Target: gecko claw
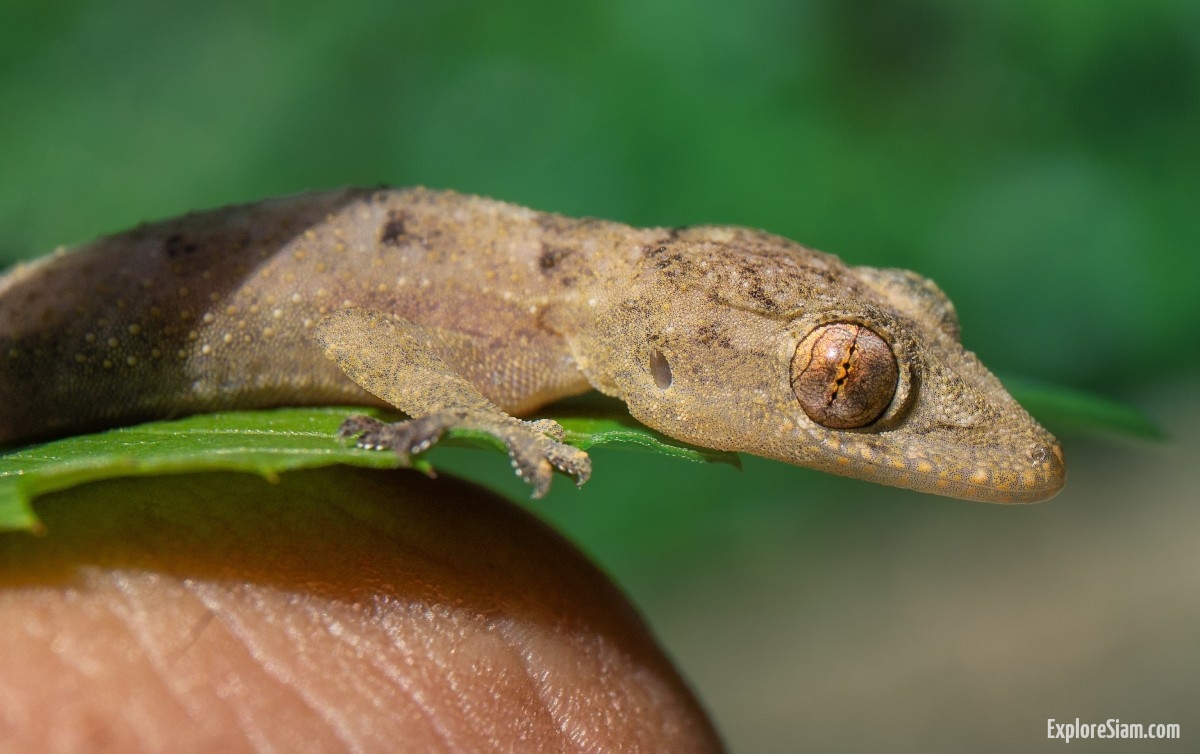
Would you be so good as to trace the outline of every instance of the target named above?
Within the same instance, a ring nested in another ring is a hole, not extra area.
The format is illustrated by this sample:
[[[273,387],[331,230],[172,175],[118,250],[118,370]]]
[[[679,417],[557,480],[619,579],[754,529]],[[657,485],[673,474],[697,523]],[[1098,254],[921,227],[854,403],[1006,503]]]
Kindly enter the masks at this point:
[[[552,442],[546,457],[550,464],[564,473],[575,478],[577,487],[581,487],[590,478],[591,470],[590,458],[586,452],[564,443]]]

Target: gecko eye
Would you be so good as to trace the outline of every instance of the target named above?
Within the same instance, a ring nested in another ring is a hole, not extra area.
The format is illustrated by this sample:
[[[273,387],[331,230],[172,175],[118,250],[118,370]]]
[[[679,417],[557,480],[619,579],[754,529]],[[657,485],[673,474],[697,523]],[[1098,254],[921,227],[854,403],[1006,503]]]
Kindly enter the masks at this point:
[[[839,322],[818,326],[804,338],[796,349],[791,366],[793,390],[806,414],[820,425],[839,429],[863,427],[878,419],[890,404],[897,388],[898,368],[896,359],[888,343],[867,327],[853,323]]]

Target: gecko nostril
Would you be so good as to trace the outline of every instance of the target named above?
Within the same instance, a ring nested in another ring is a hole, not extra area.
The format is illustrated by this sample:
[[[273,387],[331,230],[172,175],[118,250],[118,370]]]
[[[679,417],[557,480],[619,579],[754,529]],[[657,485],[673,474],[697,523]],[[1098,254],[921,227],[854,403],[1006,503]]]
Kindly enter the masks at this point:
[[[1026,455],[1032,464],[1050,469],[1063,467],[1064,463],[1061,447],[1057,442],[1045,443],[1039,443],[1031,445],[1026,449]]]
[[[878,334],[859,324],[839,322],[818,326],[804,338],[796,349],[792,362],[792,385],[796,396],[807,415],[817,423],[830,428],[854,428],[866,426],[880,417],[891,402],[897,388],[898,370],[896,359],[889,345]]]

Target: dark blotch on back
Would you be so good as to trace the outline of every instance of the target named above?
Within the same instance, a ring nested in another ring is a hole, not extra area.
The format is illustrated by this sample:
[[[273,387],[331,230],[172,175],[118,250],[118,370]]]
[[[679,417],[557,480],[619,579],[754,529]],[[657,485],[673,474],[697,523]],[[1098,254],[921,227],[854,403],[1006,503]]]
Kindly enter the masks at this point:
[[[406,236],[406,225],[404,216],[400,213],[393,211],[388,213],[387,219],[381,227],[379,234],[379,239],[381,243],[389,245],[399,245]]]
[[[180,233],[173,233],[164,240],[163,249],[167,256],[172,259],[192,254],[199,249],[198,244],[188,240]]]
[[[572,254],[574,250],[569,248],[556,247],[543,244],[542,252],[539,258],[539,267],[543,273],[548,274],[552,272],[564,260]]]

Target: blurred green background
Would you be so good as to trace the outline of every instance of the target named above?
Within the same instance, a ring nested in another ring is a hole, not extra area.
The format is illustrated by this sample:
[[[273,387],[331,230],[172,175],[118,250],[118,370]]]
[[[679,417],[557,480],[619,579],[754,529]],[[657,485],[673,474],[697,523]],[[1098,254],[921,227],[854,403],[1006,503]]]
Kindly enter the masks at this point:
[[[733,223],[766,228],[858,263],[912,268],[936,280],[958,305],[967,345],[999,373],[1093,390],[1139,405],[1163,422],[1171,439],[1158,443],[1077,433],[1058,425],[1072,471],[1066,491],[1050,503],[1020,509],[971,504],[882,488],[748,458],[742,472],[602,449],[595,453],[596,477],[579,493],[563,482],[535,509],[569,533],[632,595],[737,751],[1005,751],[1046,745],[1046,719],[1178,723],[1194,741],[1200,685],[1200,522],[1194,472],[1200,422],[1200,295],[1200,5],[1188,0],[1026,0],[1004,3],[909,0],[510,2],[343,2],[214,0],[203,2],[4,2],[0,19],[0,259],[6,262],[191,209],[345,184],[421,184],[480,193],[542,209],[646,224]],[[523,499],[499,455],[443,450],[434,462],[495,483]],[[1130,750],[1132,743],[1083,741],[1083,749]]]

